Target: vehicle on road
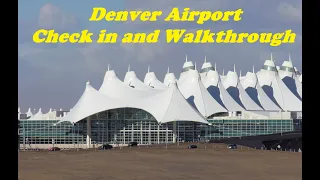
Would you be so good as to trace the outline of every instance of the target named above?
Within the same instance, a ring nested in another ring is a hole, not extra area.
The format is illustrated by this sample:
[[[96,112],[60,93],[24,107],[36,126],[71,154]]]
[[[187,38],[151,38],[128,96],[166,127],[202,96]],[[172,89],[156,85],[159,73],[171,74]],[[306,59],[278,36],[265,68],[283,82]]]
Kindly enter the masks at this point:
[[[235,144],[229,144],[228,147],[228,149],[237,149],[237,145]]]
[[[138,146],[138,142],[131,142],[127,145],[130,146]]]
[[[58,147],[51,147],[47,150],[52,151],[59,151],[62,150]]]
[[[193,149],[197,148],[197,145],[190,145],[189,144],[188,149]]]
[[[113,147],[113,146],[109,144],[105,144],[103,145],[98,147],[99,150],[112,149]]]

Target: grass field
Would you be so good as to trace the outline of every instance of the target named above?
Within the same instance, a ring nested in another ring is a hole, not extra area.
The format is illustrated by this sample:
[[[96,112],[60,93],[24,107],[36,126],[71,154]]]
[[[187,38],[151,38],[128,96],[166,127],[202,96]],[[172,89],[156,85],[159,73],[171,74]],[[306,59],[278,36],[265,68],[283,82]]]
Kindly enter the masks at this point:
[[[65,151],[51,152],[42,151],[38,152],[19,152],[19,179],[24,180],[126,180],[225,180],[298,180],[302,179],[302,153],[294,152],[269,151],[255,150],[244,148],[240,148],[236,150],[231,150],[225,149],[223,145],[199,144],[197,149],[187,149],[187,145],[170,145],[167,149],[163,146],[124,148],[115,148],[111,150],[100,151],[96,150]]]

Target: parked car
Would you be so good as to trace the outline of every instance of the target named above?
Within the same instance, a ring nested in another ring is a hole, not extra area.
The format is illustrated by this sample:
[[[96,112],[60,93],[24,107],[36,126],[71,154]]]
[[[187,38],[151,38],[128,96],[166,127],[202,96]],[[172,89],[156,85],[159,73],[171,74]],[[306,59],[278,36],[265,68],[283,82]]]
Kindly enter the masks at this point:
[[[138,146],[138,142],[131,142],[127,145],[130,146]]]
[[[112,149],[113,147],[113,146],[109,144],[105,144],[103,145],[98,147],[99,150]]]
[[[197,145],[190,145],[189,144],[188,149],[193,149],[197,148]]]
[[[58,147],[51,147],[47,150],[52,151],[59,151],[62,150]]]
[[[237,145],[235,144],[230,144],[229,146],[228,144],[228,149],[237,149]]]

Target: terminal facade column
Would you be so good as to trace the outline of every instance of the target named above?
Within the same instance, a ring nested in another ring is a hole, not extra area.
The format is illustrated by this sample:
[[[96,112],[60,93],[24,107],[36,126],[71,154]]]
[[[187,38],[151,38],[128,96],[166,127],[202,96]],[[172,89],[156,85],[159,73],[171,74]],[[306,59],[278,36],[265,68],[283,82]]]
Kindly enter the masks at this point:
[[[176,127],[177,122],[175,121],[173,121],[173,127],[172,130],[173,134],[172,138],[173,136],[172,142],[175,143],[176,143],[177,137],[177,125]]]
[[[91,117],[89,117],[91,116],[87,117],[87,135],[86,140],[87,148],[91,148]]]

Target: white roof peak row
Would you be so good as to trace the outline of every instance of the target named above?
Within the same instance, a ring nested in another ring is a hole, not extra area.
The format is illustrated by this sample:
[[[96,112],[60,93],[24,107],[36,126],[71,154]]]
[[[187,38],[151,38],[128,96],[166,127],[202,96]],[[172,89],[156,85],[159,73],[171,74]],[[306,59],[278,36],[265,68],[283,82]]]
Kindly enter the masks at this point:
[[[74,122],[96,113],[111,109],[127,107],[143,109],[153,115],[159,123],[169,122],[175,120],[181,120],[202,122],[206,122],[205,118],[219,112],[242,111],[302,111],[302,75],[286,69],[293,67],[291,59],[284,64],[285,68],[274,70],[275,65],[272,57],[271,60],[266,60],[262,69],[255,74],[254,66],[252,72],[247,72],[245,76],[239,77],[234,66],[233,71],[228,71],[227,76],[219,75],[216,66],[212,69],[212,64],[206,59],[202,68],[209,68],[204,71],[198,72],[192,62],[187,60],[184,64],[184,68],[178,80],[173,72],[168,72],[165,76],[163,83],[159,80],[154,72],[150,71],[150,65],[143,82],[138,79],[134,71],[130,70],[130,65],[123,81],[118,78],[114,70],[110,70],[109,64],[105,75],[103,83],[98,91],[87,82],[85,91],[71,112],[61,119]],[[294,87],[290,87],[284,80],[288,79],[295,83]],[[186,113],[187,108],[190,112]],[[176,109],[180,107],[184,107],[181,109]],[[103,101],[98,98],[104,99]]]
[[[28,108],[27,112],[25,112],[25,113],[21,111],[20,107],[18,107],[18,113],[23,114],[30,114],[32,116],[34,114],[38,114],[36,113],[41,114],[47,114],[45,113],[43,113],[42,108],[40,108],[37,110],[38,109],[33,109],[33,112],[31,109],[33,108]],[[63,109],[61,108],[58,110],[50,108],[49,109],[47,113],[55,112],[56,111],[63,111]]]
[[[235,66],[233,71],[229,71],[226,76],[220,76],[217,71],[213,70],[203,73],[199,73],[195,68],[190,68],[180,74],[178,81],[173,73],[167,73],[164,79],[164,83],[158,80],[154,72],[150,72],[150,66],[143,82],[138,79],[134,71],[128,69],[123,82],[119,79],[114,71],[109,69],[105,74],[104,80],[99,90],[95,90],[88,82],[85,91],[78,102],[73,109],[63,120],[75,122],[93,114],[103,111],[111,109],[128,107],[142,109],[153,115],[159,123],[163,123],[176,120],[193,121],[202,122],[206,123],[206,117],[219,112],[238,111],[248,110],[251,111],[301,111],[301,101],[292,94],[289,89],[280,78],[277,71],[262,69],[257,73],[249,72],[241,80],[235,71]],[[268,86],[274,91],[267,92]],[[272,64],[268,59],[265,64]],[[253,91],[251,95],[249,90]],[[186,60],[186,63],[190,62]]]
[[[61,107],[60,110],[60,111],[64,112],[59,114],[61,115],[57,116],[57,110],[55,109],[50,108],[48,112],[47,113],[43,113],[42,110],[42,108],[39,108],[39,109],[37,112],[35,108],[32,114],[31,108],[30,107],[26,113],[22,113],[20,110],[20,108],[18,108],[18,119],[20,119],[20,114],[26,114],[26,117],[23,119],[27,118],[29,120],[52,120],[61,118],[62,116],[67,114],[68,111],[63,111]],[[70,110],[71,112],[71,109]]]

